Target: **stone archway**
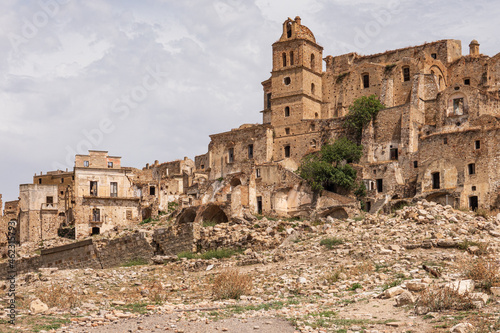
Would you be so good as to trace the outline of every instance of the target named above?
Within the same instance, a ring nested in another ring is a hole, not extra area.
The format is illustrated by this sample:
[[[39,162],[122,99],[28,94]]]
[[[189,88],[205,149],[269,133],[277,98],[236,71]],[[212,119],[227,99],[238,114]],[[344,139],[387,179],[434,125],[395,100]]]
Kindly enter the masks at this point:
[[[180,224],[194,222],[197,214],[196,215],[196,210],[192,208],[184,208],[180,214],[177,219],[177,223]]]
[[[323,217],[327,217],[329,216],[336,219],[344,219],[348,218],[348,214],[346,210],[344,208],[340,207],[336,207],[329,209],[322,213],[321,216]]]
[[[216,205],[209,205],[200,215],[200,222],[209,221],[216,222],[214,223],[219,223],[228,222],[229,221],[227,216],[225,212],[222,210],[220,206]]]

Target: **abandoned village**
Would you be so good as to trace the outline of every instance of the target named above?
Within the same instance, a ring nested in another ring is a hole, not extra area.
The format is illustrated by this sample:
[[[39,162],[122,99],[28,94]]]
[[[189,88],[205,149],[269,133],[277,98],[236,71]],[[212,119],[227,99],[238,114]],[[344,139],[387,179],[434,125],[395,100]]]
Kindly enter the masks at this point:
[[[362,206],[355,196],[325,191],[317,194],[296,172],[303,158],[344,135],[343,121],[353,101],[363,96],[376,95],[385,106],[363,131],[361,141],[363,152],[361,160],[355,167],[367,190],[363,208],[371,213],[420,199],[472,210],[499,208],[500,201],[500,53],[492,57],[481,54],[477,40],[470,41],[468,55],[463,55],[460,40],[443,40],[372,55],[347,54],[336,56],[324,55],[312,32],[297,18],[285,20],[280,38],[272,45],[273,65],[271,77],[263,81],[263,107],[261,124],[245,124],[226,132],[211,135],[207,154],[165,163],[155,161],[140,169],[122,166],[120,157],[109,155],[107,151],[89,151],[87,155],[76,155],[73,170],[58,170],[34,175],[32,183],[19,185],[19,200],[6,202],[0,222],[0,243],[5,250],[7,222],[17,220],[18,243],[36,243],[66,235],[79,241],[94,235],[133,225],[162,214],[171,214],[177,225],[190,225],[181,232],[195,232],[197,224],[207,221],[225,222],[243,219],[250,214],[290,217],[310,216],[344,218],[358,213]],[[178,234],[170,229],[165,232],[171,242]]]

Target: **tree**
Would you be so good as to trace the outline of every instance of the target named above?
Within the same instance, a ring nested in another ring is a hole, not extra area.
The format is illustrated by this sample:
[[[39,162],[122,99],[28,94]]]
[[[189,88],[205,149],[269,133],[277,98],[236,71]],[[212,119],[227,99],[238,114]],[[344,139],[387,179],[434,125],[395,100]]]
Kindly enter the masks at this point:
[[[355,100],[349,108],[349,112],[345,120],[344,125],[348,131],[352,133],[358,142],[360,143],[363,129],[377,114],[381,110],[385,108],[385,107],[378,99],[376,95],[371,95],[367,97],[363,96]]]
[[[298,170],[299,175],[306,180],[314,191],[320,191],[326,189],[331,190],[335,192],[341,188],[347,190],[354,190],[357,194],[362,193],[364,187],[356,182],[357,172],[349,163],[358,162],[362,154],[362,146],[355,143],[344,137],[337,140],[332,144],[324,145],[318,153],[309,155],[304,158]]]

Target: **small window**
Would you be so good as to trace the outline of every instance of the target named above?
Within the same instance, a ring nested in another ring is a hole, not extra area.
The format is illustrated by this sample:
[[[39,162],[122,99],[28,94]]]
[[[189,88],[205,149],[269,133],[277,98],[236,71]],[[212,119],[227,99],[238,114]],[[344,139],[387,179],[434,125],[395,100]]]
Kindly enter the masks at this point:
[[[383,191],[383,179],[377,179],[376,181],[377,191],[378,193],[382,193]]]
[[[315,148],[317,147],[317,143],[316,139],[313,139],[310,143],[311,148]]]
[[[149,194],[154,196],[155,194],[156,196],[156,190],[155,186],[150,186],[149,189]]]
[[[291,81],[290,77],[285,77],[284,80],[284,84],[286,85],[290,85]]]
[[[271,107],[271,99],[272,95],[271,93],[267,93],[266,98],[266,103],[267,109],[270,109]]]
[[[476,191],[476,186],[473,186],[471,187],[472,191]]]
[[[432,53],[431,56],[431,58],[436,59],[437,59],[437,54],[436,53]]]
[[[475,165],[474,163],[470,163],[469,165],[468,163],[468,169],[469,175],[474,175],[475,173]]]
[[[253,159],[254,155],[253,157],[253,144],[249,144],[248,147],[248,157],[249,159]]]
[[[363,80],[363,88],[369,88],[369,74],[363,74],[362,78]]]
[[[258,196],[256,197],[257,201],[257,212],[258,214],[262,214],[263,210],[262,197],[260,196]]]
[[[60,194],[61,196],[64,195],[64,191],[60,191]]]
[[[89,167],[89,161],[84,161],[83,163],[84,167]]]
[[[315,58],[314,54],[311,54],[310,59],[310,67],[313,71],[315,68]]]
[[[287,60],[286,53],[283,53],[282,56],[282,63],[283,67],[286,67],[287,65]]]
[[[287,107],[285,107],[284,113],[285,117],[289,117],[290,115],[290,109],[287,105]]]
[[[40,177],[38,180],[38,184],[42,184],[42,180]]]
[[[434,172],[436,173],[432,173],[432,189],[440,189],[440,173],[438,172]]]
[[[453,99],[453,111],[455,115],[463,115],[464,113],[464,99],[462,98],[455,98],[457,99]]]
[[[311,94],[314,95],[315,93],[315,84],[313,83],[311,83]]]
[[[99,222],[101,221],[100,216],[100,209],[96,208],[95,207],[92,211],[92,222]]]
[[[403,81],[410,81],[410,68],[408,67],[403,67]]]
[[[315,131],[315,124],[311,124],[310,127],[310,131]]]
[[[261,177],[261,172],[259,168],[257,168],[256,171],[256,177],[259,178]]]
[[[202,163],[201,168],[202,169],[204,169],[204,165]]]
[[[46,199],[46,203],[49,204],[53,204],[53,196],[47,196]]]
[[[231,194],[230,193],[226,195],[226,199],[227,201],[231,201]]]
[[[61,183],[64,183],[64,178],[61,178]]]
[[[446,136],[443,140],[443,144],[447,144],[448,142]]]
[[[418,161],[414,161],[413,164],[414,168],[418,168]]]
[[[118,186],[117,182],[111,182],[110,185],[110,196],[113,197],[117,197],[118,191]]]
[[[97,196],[98,194],[98,182],[96,181],[90,181],[90,196]]]
[[[234,148],[229,148],[228,151],[228,163],[233,163],[234,161]]]
[[[132,210],[128,209],[127,211],[126,209],[126,219],[128,220],[132,220]]]
[[[92,227],[92,235],[99,235],[100,233],[100,228],[98,227]]]
[[[290,157],[290,146],[288,145],[289,146],[285,146],[284,149],[284,153],[285,157],[288,157],[286,158]]]
[[[398,148],[391,148],[390,151],[390,160],[398,160]]]
[[[480,140],[476,140],[475,143],[475,149],[480,149]]]
[[[285,128],[285,134],[288,135],[290,134],[290,128]]]
[[[464,85],[470,85],[470,80],[471,79],[468,78],[464,79]]]
[[[291,23],[288,23],[287,26],[287,38],[291,38],[292,36],[292,34]]]
[[[107,163],[108,167],[109,168],[113,168],[113,162],[109,162]]]
[[[294,65],[294,54],[292,50],[290,53],[290,64],[291,66]]]

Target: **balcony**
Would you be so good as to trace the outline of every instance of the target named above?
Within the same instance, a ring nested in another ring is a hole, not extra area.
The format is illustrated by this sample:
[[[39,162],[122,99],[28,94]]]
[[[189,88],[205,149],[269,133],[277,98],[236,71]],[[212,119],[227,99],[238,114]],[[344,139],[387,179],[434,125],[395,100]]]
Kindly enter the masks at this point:
[[[46,211],[57,211],[58,209],[57,204],[53,203],[42,203],[41,208],[41,210]]]

